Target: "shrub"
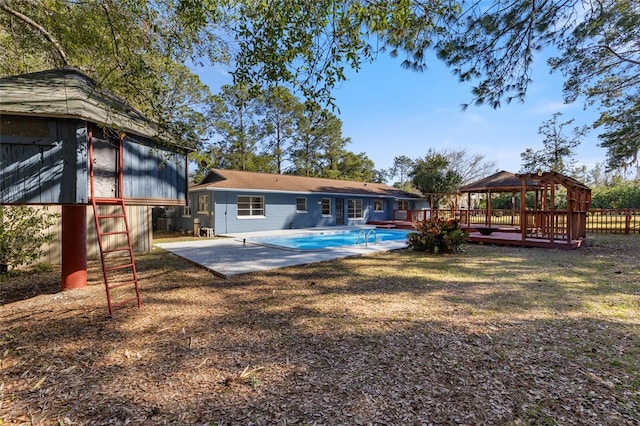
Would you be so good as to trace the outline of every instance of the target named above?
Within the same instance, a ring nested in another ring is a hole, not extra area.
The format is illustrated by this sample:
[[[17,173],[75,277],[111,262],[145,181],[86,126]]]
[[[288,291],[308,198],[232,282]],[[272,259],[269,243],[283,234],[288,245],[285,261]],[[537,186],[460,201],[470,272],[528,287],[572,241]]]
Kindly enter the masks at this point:
[[[416,232],[408,233],[408,247],[416,251],[424,251],[432,253],[455,253],[461,250],[461,245],[468,235],[459,228],[459,221],[455,219],[446,220],[440,219],[430,219],[416,224]]]
[[[42,208],[36,208],[25,206],[0,206],[0,273],[8,271],[9,267],[14,268],[21,265],[28,265],[39,259],[43,252],[42,244],[52,241],[56,233],[47,230],[52,226],[59,215],[48,212],[46,207]]]

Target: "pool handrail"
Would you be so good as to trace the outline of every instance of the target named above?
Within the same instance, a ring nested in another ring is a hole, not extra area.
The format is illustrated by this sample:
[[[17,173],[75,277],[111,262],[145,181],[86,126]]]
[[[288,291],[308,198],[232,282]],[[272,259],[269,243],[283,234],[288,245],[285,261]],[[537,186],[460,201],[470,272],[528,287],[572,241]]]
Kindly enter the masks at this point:
[[[377,234],[376,229],[363,229],[359,231],[357,235],[355,244],[363,244],[361,243],[360,242],[360,235],[364,236],[363,237],[363,242],[366,248],[367,247],[368,247],[369,236],[373,231],[373,241],[377,246]]]
[[[368,246],[368,242],[369,236],[373,231],[373,241],[377,246],[377,233],[376,229],[369,229],[366,233],[365,242],[365,246]]]

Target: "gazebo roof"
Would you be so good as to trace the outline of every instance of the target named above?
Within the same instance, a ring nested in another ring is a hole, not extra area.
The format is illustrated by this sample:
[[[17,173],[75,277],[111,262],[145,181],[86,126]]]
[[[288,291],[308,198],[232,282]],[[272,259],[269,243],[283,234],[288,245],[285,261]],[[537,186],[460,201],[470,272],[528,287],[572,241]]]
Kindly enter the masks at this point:
[[[580,182],[575,179],[553,171],[549,172],[521,174],[517,175],[520,180],[525,179],[528,181],[526,182],[533,181],[540,183],[555,183],[560,184],[571,190],[587,192],[592,191],[589,187]]]
[[[506,192],[519,191],[522,187],[522,182],[521,178],[513,173],[504,170],[462,187],[458,191],[462,193],[475,193],[498,192]],[[539,183],[533,180],[527,180],[527,187],[536,189],[535,188],[540,186]]]

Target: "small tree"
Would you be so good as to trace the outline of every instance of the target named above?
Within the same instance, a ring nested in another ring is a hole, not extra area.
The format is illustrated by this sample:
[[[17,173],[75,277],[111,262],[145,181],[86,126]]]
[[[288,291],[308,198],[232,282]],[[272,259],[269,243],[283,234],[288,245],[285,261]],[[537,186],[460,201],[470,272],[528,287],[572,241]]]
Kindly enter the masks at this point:
[[[436,152],[430,149],[424,159],[417,159],[411,172],[412,184],[424,194],[433,194],[433,204],[432,208],[437,208],[442,197],[446,194],[455,194],[462,182],[462,178],[457,172],[452,169],[450,161],[445,155]]]
[[[47,230],[52,226],[59,215],[48,212],[46,207],[41,209],[25,206],[0,206],[0,273],[9,271],[7,269],[23,265],[30,265],[43,255],[42,244],[52,241],[56,233]]]
[[[411,172],[415,165],[415,161],[406,156],[403,155],[394,157],[392,166],[389,171],[390,178],[395,177],[399,177],[399,182],[394,182],[394,186],[401,189],[406,190],[410,189],[409,176]]]
[[[559,118],[563,115],[560,113],[555,113],[550,120],[546,121],[539,128],[538,133],[544,137],[542,150],[535,151],[529,147],[521,156],[523,162],[520,173],[534,173],[540,171],[552,171],[564,174],[573,174],[575,150],[588,130],[586,126],[573,128],[572,135],[565,135],[565,128],[573,123],[576,120],[572,119],[560,123]]]

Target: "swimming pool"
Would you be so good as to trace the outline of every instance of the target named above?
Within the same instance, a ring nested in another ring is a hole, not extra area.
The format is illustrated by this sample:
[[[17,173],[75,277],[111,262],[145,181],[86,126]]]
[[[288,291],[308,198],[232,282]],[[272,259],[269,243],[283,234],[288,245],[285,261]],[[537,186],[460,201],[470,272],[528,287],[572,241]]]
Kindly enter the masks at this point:
[[[251,241],[261,244],[278,246],[290,249],[305,250],[318,250],[349,246],[361,246],[378,244],[388,242],[406,242],[407,234],[413,231],[408,230],[392,230],[367,228],[365,229],[360,229],[337,231],[318,231],[311,233],[282,236],[262,237],[252,238]]]

